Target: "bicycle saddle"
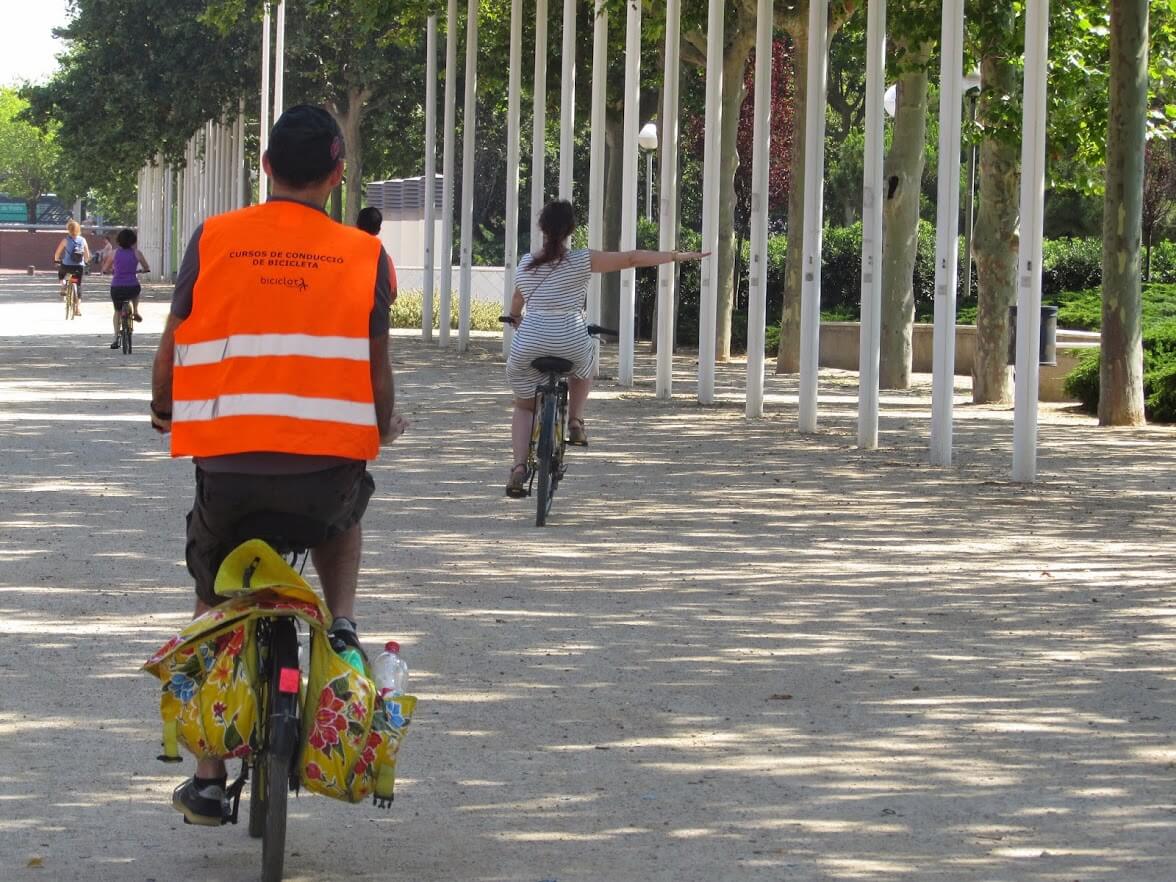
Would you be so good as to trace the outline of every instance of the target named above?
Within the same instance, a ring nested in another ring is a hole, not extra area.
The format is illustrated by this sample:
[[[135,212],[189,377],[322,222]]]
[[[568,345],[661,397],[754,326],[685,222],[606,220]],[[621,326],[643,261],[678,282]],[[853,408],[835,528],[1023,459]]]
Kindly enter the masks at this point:
[[[326,539],[327,526],[319,521],[302,515],[272,511],[261,511],[246,516],[234,524],[232,542],[237,545],[250,539],[261,539],[268,543],[280,554],[300,553],[321,543]]]
[[[536,358],[532,362],[532,367],[544,373],[551,373],[566,374],[571,372],[574,366],[572,362],[566,359],[550,356]]]

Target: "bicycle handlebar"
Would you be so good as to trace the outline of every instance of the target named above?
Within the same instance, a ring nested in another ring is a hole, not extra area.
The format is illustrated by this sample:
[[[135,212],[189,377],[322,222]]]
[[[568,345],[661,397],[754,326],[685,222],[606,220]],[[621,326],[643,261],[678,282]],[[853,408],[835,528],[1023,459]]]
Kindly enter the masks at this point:
[[[587,331],[590,336],[602,336],[620,337],[619,331],[594,324],[587,325]],[[520,321],[508,315],[499,315],[498,321],[504,324],[509,324],[517,327]]]

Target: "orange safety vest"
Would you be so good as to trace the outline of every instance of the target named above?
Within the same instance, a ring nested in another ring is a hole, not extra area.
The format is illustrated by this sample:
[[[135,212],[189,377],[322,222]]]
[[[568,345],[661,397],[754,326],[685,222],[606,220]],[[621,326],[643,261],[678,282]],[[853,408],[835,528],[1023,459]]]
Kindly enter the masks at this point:
[[[373,308],[380,242],[363,231],[336,223],[321,211],[296,202],[276,201],[209,218],[199,240],[199,274],[194,288],[192,312],[177,328],[173,383],[172,456],[206,457],[249,452],[273,452],[370,460],[378,455],[379,441],[370,368],[369,317]]]

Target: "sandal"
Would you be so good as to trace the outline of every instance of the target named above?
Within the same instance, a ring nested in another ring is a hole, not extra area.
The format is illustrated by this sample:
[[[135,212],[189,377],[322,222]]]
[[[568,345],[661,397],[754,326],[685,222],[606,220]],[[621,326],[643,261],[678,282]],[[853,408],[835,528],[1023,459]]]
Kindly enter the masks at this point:
[[[525,485],[528,477],[528,466],[524,463],[520,463],[512,467],[509,479],[505,488],[505,495],[511,498],[525,498],[528,494],[527,489]]]
[[[584,447],[588,446],[588,441],[586,433],[584,421],[581,419],[569,420],[567,443],[574,446],[580,446]]]

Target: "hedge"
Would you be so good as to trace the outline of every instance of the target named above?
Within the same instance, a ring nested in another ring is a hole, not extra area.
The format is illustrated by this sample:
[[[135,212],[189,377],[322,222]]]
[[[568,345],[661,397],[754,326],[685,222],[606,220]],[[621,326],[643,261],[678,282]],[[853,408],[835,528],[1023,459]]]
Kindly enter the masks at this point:
[[[1176,422],[1176,321],[1168,321],[1144,329],[1143,344],[1145,415],[1151,421]],[[1076,368],[1064,380],[1065,391],[1080,401],[1083,409],[1091,413],[1097,413],[1100,387],[1100,354],[1095,349],[1083,353]]]

